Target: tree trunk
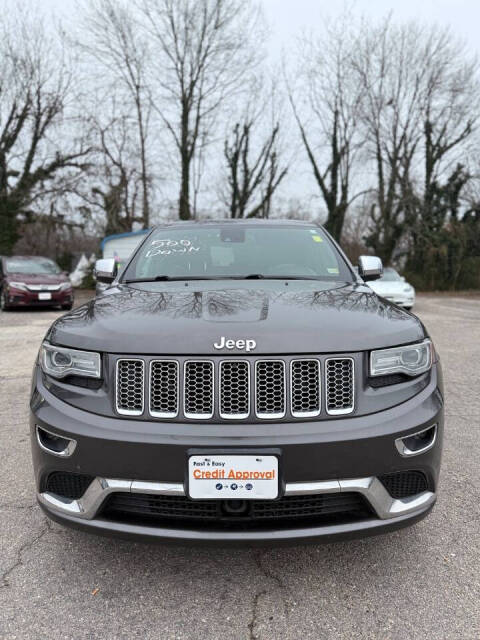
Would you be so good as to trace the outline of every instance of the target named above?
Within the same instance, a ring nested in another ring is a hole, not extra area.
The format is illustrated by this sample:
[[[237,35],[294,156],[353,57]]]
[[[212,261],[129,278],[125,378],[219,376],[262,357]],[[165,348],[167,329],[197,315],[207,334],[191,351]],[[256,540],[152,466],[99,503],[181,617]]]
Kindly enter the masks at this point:
[[[182,157],[181,172],[181,183],[179,201],[179,218],[182,220],[187,220],[191,219],[190,203],[189,198],[189,175],[190,163],[187,157]]]
[[[16,213],[15,209],[12,205],[8,198],[0,198],[0,255],[4,254],[9,255],[19,237],[17,228]]]
[[[326,230],[330,233],[337,242],[340,242],[345,219],[346,212],[349,205],[344,204],[340,204],[328,211],[328,216],[325,226]]]
[[[137,115],[139,132],[140,146],[141,173],[142,193],[142,203],[143,225],[146,230],[149,226],[150,222],[148,183],[148,179],[146,153],[146,138],[144,126],[141,99],[137,94],[136,101]]]

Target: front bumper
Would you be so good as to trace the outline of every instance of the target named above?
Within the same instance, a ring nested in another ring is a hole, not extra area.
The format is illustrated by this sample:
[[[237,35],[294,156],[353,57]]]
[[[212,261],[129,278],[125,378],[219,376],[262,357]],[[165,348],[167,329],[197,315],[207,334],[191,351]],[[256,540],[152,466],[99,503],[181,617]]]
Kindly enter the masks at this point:
[[[64,306],[73,304],[74,298],[73,290],[61,291],[48,291],[42,292],[50,294],[50,299],[46,300],[39,299],[39,292],[26,291],[9,287],[7,291],[6,296],[6,302],[9,307],[41,307]]]
[[[382,295],[385,299],[399,306],[407,308],[412,308],[415,303],[415,294],[397,294],[393,295]]]
[[[53,396],[43,384],[41,376],[37,375],[31,413],[31,440],[39,503],[50,517],[65,524],[100,534],[142,538],[146,540],[215,543],[258,543],[319,541],[376,534],[409,525],[425,516],[436,500],[443,431],[443,401],[437,369],[435,365],[429,384],[415,397],[395,407],[367,416],[338,418],[320,422],[238,425],[228,428],[223,425],[171,424],[137,421],[96,415],[73,407]],[[184,476],[188,452],[193,446],[213,451],[217,449],[263,449],[271,446],[281,450],[285,496],[351,492],[362,494],[371,507],[371,515],[366,519],[316,526],[272,526],[267,529],[232,530],[177,526],[175,521],[167,526],[111,520],[101,512],[106,498],[114,492],[182,496],[184,492]],[[378,478],[384,474],[412,469],[422,472],[428,480],[428,490],[404,499],[393,499]],[[45,482],[50,473],[58,471],[84,473],[95,478],[81,498],[72,500],[45,491]],[[437,425],[435,444],[428,451],[412,457],[401,456],[395,442],[399,438],[432,426]],[[77,445],[71,457],[63,458],[50,454],[38,445],[35,425],[61,436],[76,439]]]

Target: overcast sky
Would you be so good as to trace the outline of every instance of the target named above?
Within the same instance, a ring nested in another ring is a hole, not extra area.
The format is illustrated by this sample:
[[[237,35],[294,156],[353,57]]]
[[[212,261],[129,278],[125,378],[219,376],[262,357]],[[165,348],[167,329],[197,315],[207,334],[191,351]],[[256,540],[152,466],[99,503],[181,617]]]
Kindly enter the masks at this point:
[[[479,51],[480,0],[358,0],[354,2],[349,2],[347,6],[353,6],[357,14],[379,18],[392,12],[395,19],[399,21],[414,19],[429,23],[436,22],[443,26],[450,25],[453,32],[467,40],[472,50]],[[333,15],[343,9],[345,3],[339,0],[261,0],[267,18],[272,28],[272,47],[276,49],[287,45],[302,28],[311,29],[327,15]]]
[[[282,52],[288,57],[288,52],[294,48],[296,38],[304,30],[313,30],[328,16],[332,17],[349,7],[358,15],[378,20],[392,12],[394,22],[414,20],[429,24],[436,23],[441,26],[450,26],[452,33],[466,40],[468,48],[472,53],[480,54],[479,34],[480,16],[480,0],[259,0],[263,7],[270,34],[268,46],[271,56],[272,62],[279,60]],[[313,179],[302,149],[295,154],[294,170],[290,171],[281,186],[279,196],[288,199],[318,199],[318,188]],[[66,21],[75,20],[76,8],[86,0],[33,0],[47,15],[52,14],[58,18],[64,17]],[[0,10],[2,5],[7,7],[18,0],[0,0]]]
[[[480,0],[358,0],[346,3],[350,6],[353,6],[357,14],[379,18],[391,12],[397,20],[416,19],[430,23],[437,22],[442,25],[450,25],[453,32],[466,39],[471,49],[480,52],[479,37],[480,13]],[[271,38],[272,53],[288,46],[302,28],[312,28],[327,15],[332,15],[342,10],[345,4],[342,0],[260,0],[272,29]],[[48,10],[72,16],[80,0],[39,0],[38,4]],[[17,0],[3,0],[4,5],[12,4]]]

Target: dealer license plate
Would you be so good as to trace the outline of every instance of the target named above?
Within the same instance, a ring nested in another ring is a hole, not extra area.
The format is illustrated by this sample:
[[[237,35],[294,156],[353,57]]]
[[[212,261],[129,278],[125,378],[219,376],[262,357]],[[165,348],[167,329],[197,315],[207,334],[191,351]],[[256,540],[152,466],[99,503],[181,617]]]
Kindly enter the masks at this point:
[[[190,455],[188,462],[188,494],[193,499],[274,499],[278,497],[279,482],[278,475],[278,457],[270,455],[206,455]]]
[[[38,293],[38,299],[41,300],[51,300],[52,296],[52,294],[47,292],[42,292]]]

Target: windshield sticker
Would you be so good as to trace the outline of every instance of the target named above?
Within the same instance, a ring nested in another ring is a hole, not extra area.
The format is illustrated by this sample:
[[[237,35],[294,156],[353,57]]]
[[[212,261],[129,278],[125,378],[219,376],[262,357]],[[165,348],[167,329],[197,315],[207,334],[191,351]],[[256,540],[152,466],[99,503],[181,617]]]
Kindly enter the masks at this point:
[[[331,268],[327,268],[328,273],[333,274],[338,274],[339,272],[339,271],[338,267],[335,267]]]
[[[167,239],[160,240],[155,240],[151,242],[151,248],[146,252],[145,257],[149,258],[161,255],[185,254],[200,251],[200,247],[194,246],[190,240],[186,239],[177,240]]]
[[[313,241],[319,243],[323,242],[323,239],[318,235],[312,235],[312,237]]]

